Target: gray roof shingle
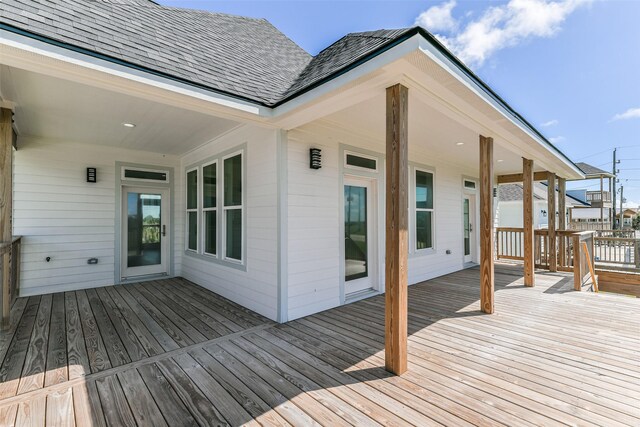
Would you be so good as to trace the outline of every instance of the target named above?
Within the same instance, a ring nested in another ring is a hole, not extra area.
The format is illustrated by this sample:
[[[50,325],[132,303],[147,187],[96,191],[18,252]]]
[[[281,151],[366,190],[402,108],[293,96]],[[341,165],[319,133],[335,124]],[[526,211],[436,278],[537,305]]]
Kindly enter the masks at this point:
[[[599,176],[601,175],[606,176],[610,176],[612,172],[608,172],[596,167],[586,163],[582,162],[577,162],[576,164],[584,173],[587,177],[592,176]]]
[[[0,23],[134,65],[155,72],[269,106],[273,106],[288,99],[338,73],[405,34],[413,29],[382,30],[348,34],[313,57],[265,20],[189,9],[166,7],[149,0],[1,0],[0,5]]]
[[[164,7],[147,0],[1,0],[0,5],[0,21],[13,27],[138,66],[216,90],[267,105],[273,104],[281,98],[312,59],[310,55],[265,20],[195,10]]]

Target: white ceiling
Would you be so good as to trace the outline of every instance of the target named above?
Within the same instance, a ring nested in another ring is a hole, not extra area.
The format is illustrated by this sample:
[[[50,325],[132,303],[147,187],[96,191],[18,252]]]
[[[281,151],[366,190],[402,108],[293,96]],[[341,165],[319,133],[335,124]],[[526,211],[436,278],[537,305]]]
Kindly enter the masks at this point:
[[[432,158],[473,170],[477,170],[479,163],[479,137],[478,133],[422,102],[410,92],[409,101],[409,151],[419,151]],[[386,99],[383,91],[379,96],[330,115],[325,119],[341,127],[361,129],[372,139],[384,144],[386,122],[385,119]],[[497,139],[494,144],[494,169],[497,174],[522,173],[522,157],[505,148]]]
[[[44,137],[51,139],[94,144],[177,155],[182,154],[236,127],[239,123],[142,99],[6,66],[0,66],[0,92],[3,98],[17,104],[15,118],[16,124],[21,136]],[[124,127],[122,123],[133,123],[137,126],[132,129]]]

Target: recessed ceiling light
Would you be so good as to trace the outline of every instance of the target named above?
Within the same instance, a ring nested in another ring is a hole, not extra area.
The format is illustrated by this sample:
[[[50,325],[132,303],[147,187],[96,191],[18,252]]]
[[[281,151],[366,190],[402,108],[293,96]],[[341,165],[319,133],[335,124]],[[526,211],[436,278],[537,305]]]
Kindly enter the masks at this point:
[[[129,128],[133,128],[137,126],[136,125],[132,123],[123,123],[122,125],[125,127]]]
[[[505,161],[502,159],[498,159],[497,162],[499,163]]]
[[[464,142],[458,142],[457,141],[456,146],[460,146],[464,145]]]

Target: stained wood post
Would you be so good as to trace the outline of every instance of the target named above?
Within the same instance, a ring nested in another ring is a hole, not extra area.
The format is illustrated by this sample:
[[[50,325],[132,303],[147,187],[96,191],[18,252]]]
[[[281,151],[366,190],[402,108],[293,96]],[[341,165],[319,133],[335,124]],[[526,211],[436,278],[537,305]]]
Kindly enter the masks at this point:
[[[525,286],[532,287],[535,283],[535,275],[534,268],[535,264],[533,248],[534,237],[533,218],[533,160],[523,158],[523,218],[524,250],[524,282]]]
[[[0,242],[11,243],[12,239],[12,228],[11,224],[12,206],[12,152],[13,142],[12,119],[13,114],[11,110],[4,108],[0,108]],[[10,256],[6,253],[2,258],[1,297],[1,302],[2,318],[1,327],[5,328],[9,326],[10,305],[11,301],[9,292],[10,288],[11,267]]]
[[[580,237],[578,234],[574,234],[572,239],[574,240],[572,244],[573,248],[573,260],[574,282],[574,290],[581,291],[582,283],[581,261],[582,259],[581,254],[580,241]]]
[[[600,202],[601,206],[600,207],[600,229],[602,230],[606,229],[604,227],[604,205],[603,184],[603,177],[601,174],[600,179],[600,198],[601,198]]]
[[[385,302],[385,366],[388,371],[399,375],[407,371],[407,289],[408,283],[407,272],[408,242],[408,88],[398,84],[386,89],[386,205]]]
[[[558,230],[566,230],[566,178],[558,178],[558,210],[559,214],[558,221]],[[560,238],[558,246],[559,248],[560,257],[558,261],[558,264],[563,267],[565,266],[566,254],[566,237],[563,233]]]
[[[480,223],[480,274],[481,308],[482,311],[490,314],[494,312],[494,261],[493,252],[494,246],[493,219],[493,181],[494,177],[493,164],[493,138],[481,136],[479,137],[480,161]]]
[[[553,272],[557,272],[557,254],[556,231],[556,177],[554,173],[550,172],[549,171],[547,180],[548,182],[548,236],[548,249],[547,247],[548,257],[549,271]]]

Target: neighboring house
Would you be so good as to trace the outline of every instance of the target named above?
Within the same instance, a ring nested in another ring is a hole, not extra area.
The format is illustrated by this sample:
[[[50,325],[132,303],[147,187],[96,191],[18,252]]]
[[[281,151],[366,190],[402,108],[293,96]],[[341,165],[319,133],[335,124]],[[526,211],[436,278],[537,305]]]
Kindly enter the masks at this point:
[[[640,208],[636,209],[630,208],[625,208],[622,214],[622,218],[621,229],[628,229],[632,228],[634,218],[638,217],[640,210]],[[619,224],[620,222],[620,214],[616,214],[616,218]]]
[[[599,168],[583,162],[579,162],[575,164],[585,173],[585,180],[599,180],[600,188],[596,190],[578,189],[568,191],[567,193],[581,201],[585,202],[585,206],[573,206],[569,211],[569,228],[579,230],[591,230],[595,229],[606,230],[612,229],[613,205],[610,191],[614,175]],[[609,181],[607,187],[603,184],[606,177]]]
[[[510,227],[523,228],[523,184],[503,184],[498,186],[497,227]],[[540,182],[536,182],[533,187],[534,190],[533,195],[534,202],[533,217],[533,225],[534,229],[548,228],[548,203],[547,199],[548,187],[546,183]],[[567,194],[565,198],[565,204],[566,208],[565,215],[568,221],[568,213],[569,209],[579,206],[589,206],[588,204]],[[556,189],[556,202],[559,197],[559,193]]]
[[[384,290],[387,120],[399,120],[392,113],[398,100],[407,115],[409,156],[405,172],[409,176],[408,280],[411,284],[456,271],[480,258],[480,197],[480,175],[480,145],[488,154],[481,166],[493,176],[522,173],[523,157],[533,160],[535,171],[550,171],[567,180],[585,176],[576,166],[423,28],[409,28],[348,34],[313,57],[264,20],[160,6],[147,1],[4,0],[0,5],[0,89],[5,129],[9,129],[11,109],[17,138],[13,175],[13,234],[23,236],[20,295],[25,296],[132,282],[166,276],[181,276],[272,319],[284,322]],[[400,94],[398,84],[408,88],[408,106]],[[0,146],[10,144],[11,136],[0,136]],[[95,171],[95,183],[86,178]]]

